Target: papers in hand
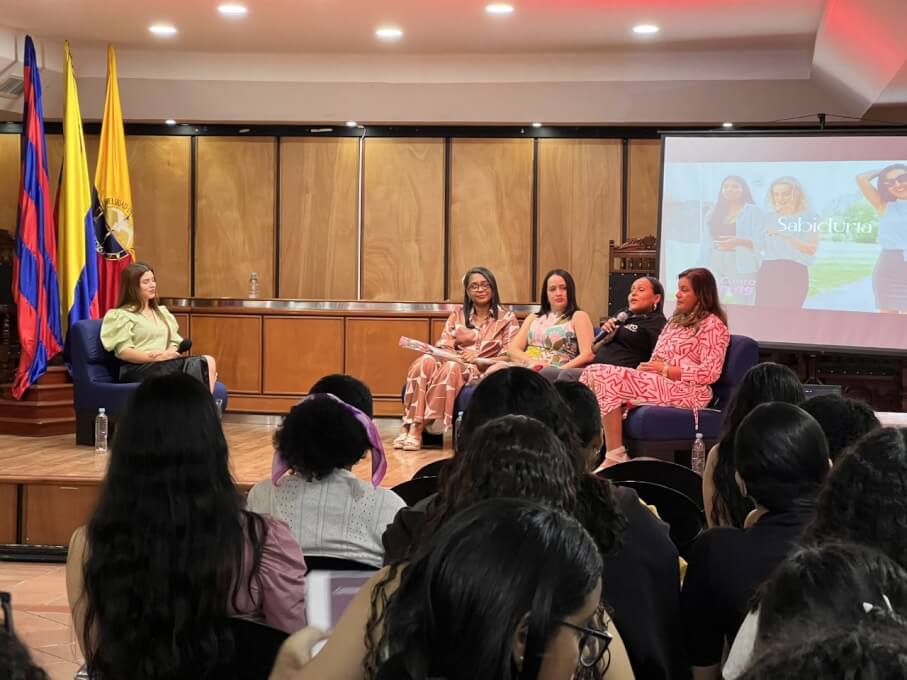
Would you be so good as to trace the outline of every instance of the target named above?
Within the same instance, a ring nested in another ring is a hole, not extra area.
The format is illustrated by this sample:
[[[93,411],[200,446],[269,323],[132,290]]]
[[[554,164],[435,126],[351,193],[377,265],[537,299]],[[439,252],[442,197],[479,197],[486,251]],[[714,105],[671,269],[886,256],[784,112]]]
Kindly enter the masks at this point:
[[[430,355],[441,360],[452,361],[465,365],[470,365],[471,362],[469,362],[455,352],[445,349],[417,340],[402,335],[398,343],[400,347],[413,350]],[[477,357],[474,363],[476,365],[486,367],[495,364],[504,364],[508,366],[521,366],[522,364],[499,360]]]

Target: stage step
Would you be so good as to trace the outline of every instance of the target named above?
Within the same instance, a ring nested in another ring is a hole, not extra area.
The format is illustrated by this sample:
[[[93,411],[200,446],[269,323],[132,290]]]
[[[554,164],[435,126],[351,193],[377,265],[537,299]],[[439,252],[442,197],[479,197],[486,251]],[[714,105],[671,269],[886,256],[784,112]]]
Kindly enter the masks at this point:
[[[0,418],[27,419],[38,420],[74,417],[74,408],[70,392],[69,399],[60,399],[52,401],[19,401],[9,398],[0,398]]]
[[[0,434],[5,434],[21,436],[40,437],[66,434],[75,432],[75,415],[71,417],[59,418],[44,418],[36,419],[0,417]]]
[[[73,394],[73,385],[70,383],[57,383],[45,384],[40,382],[28,388],[20,401],[23,402],[40,403],[67,400],[72,404]],[[12,383],[0,384],[0,395],[4,399],[12,399]]]

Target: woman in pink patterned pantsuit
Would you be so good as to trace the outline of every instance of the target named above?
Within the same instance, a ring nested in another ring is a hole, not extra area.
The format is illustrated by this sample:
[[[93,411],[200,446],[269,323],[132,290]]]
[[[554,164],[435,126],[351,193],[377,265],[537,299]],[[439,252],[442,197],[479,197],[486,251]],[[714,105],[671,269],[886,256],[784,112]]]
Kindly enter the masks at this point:
[[[454,405],[457,394],[463,386],[480,379],[487,365],[477,365],[477,358],[506,360],[505,350],[520,328],[514,313],[501,306],[496,282],[492,273],[484,267],[474,267],[464,277],[464,306],[450,315],[437,345],[459,355],[463,362],[440,360],[428,355],[419,356],[411,365],[407,374],[404,398],[404,416],[401,431],[393,443],[393,447],[411,451],[420,449],[422,431],[425,426],[436,421],[436,426],[446,431],[452,423]]]
[[[715,279],[708,269],[696,268],[681,272],[678,279],[677,306],[673,316],[660,335],[650,360],[641,364],[635,369],[610,365],[597,364],[587,367],[579,379],[594,391],[599,402],[607,449],[605,465],[626,461],[628,457],[622,442],[622,421],[624,407],[643,404],[666,405],[696,409],[706,407],[712,397],[711,384],[717,381],[721,373],[729,338],[725,315],[719,301]]]

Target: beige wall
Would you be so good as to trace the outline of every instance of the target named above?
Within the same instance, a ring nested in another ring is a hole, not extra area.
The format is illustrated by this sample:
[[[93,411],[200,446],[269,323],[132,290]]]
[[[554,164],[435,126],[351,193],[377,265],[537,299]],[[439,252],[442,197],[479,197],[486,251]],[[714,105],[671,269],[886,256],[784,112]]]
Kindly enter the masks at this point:
[[[137,257],[154,265],[164,296],[186,296],[194,289],[196,296],[246,297],[250,272],[258,272],[260,297],[429,301],[460,300],[462,272],[475,265],[488,266],[496,275],[505,302],[535,302],[545,271],[560,266],[576,277],[579,301],[596,318],[607,306],[607,241],[620,241],[623,188],[621,139],[519,139],[365,138],[348,138],[198,137],[195,143],[195,201],[192,205],[193,141],[187,136],[127,136],[127,147],[134,200]],[[657,140],[630,140],[628,147],[627,227],[629,236],[655,235],[661,146]],[[0,166],[4,179],[0,191],[0,228],[13,230],[18,192],[18,137],[0,135]],[[62,149],[61,135],[47,135],[51,185],[55,190]],[[89,173],[93,178],[98,136],[88,134]],[[191,224],[195,213],[194,252]]]

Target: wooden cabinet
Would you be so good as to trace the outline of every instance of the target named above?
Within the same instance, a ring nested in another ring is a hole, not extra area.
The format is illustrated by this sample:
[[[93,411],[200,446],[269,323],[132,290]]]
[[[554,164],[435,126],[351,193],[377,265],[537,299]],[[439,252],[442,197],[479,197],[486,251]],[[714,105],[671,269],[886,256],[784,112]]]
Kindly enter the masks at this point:
[[[74,530],[88,521],[97,503],[102,488],[96,483],[87,484],[43,483],[23,484],[22,542],[31,545],[67,545]]]

